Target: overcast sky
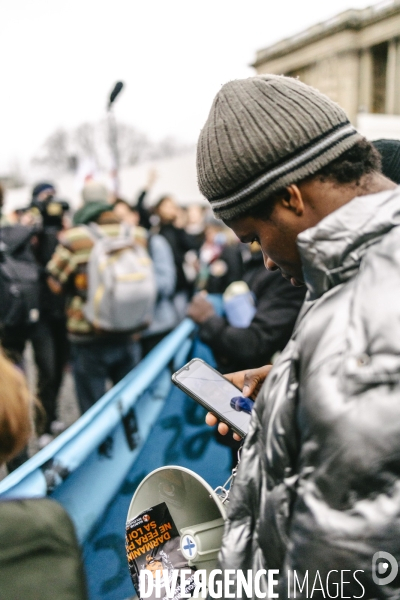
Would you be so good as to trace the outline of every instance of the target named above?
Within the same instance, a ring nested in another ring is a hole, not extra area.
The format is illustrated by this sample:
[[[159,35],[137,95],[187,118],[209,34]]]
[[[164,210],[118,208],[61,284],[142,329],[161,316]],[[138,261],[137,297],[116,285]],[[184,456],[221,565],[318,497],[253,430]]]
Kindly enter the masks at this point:
[[[231,79],[249,76],[255,72],[249,66],[258,50],[350,8],[361,8],[375,3],[362,0],[203,0],[0,0],[1,107],[0,118],[0,173],[5,172],[16,159],[26,162],[39,148],[46,137],[58,127],[72,128],[86,121],[96,121],[104,116],[106,100],[116,80],[124,81],[125,87],[115,106],[117,117],[145,132],[155,141],[171,134],[183,142],[195,142],[208,113],[212,100],[220,85]]]

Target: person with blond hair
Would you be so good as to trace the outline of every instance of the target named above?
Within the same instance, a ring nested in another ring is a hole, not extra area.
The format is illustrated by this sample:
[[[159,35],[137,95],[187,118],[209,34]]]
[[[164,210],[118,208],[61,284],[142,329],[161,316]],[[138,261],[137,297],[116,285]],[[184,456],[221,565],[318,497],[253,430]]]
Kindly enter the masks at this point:
[[[0,352],[0,465],[10,460],[20,453],[26,446],[31,433],[31,400],[29,391],[24,377],[21,371]]]
[[[0,597],[9,600],[20,600],[25,597],[34,600],[71,600],[87,600],[86,583],[81,553],[72,521],[62,506],[51,498],[2,498],[0,505],[0,588]],[[34,401],[31,397],[22,371],[6,358],[0,349],[0,464],[10,461],[26,447],[32,428],[31,408]]]

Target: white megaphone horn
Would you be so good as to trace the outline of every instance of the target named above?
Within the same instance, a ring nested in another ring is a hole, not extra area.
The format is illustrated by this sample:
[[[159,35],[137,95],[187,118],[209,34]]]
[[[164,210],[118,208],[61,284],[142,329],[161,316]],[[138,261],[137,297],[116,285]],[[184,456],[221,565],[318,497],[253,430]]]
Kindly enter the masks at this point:
[[[224,497],[219,496],[204,479],[191,470],[177,466],[166,466],[158,469],[149,474],[139,485],[132,499],[127,516],[127,523],[133,523],[136,517],[152,508],[165,502],[180,537],[180,553],[190,568],[206,570],[207,574],[215,568],[222,540],[226,510],[223,503]]]

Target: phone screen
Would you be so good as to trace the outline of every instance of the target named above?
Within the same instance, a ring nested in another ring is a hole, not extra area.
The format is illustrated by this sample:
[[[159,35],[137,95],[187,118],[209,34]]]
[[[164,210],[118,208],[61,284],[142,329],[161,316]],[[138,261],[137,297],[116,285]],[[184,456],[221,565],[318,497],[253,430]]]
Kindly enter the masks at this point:
[[[189,391],[202,400],[205,406],[222,421],[228,424],[232,424],[239,434],[244,436],[247,432],[251,416],[244,412],[239,412],[233,409],[230,404],[231,399],[235,397],[241,396],[241,391],[228,381],[219,373],[200,360],[194,360],[175,374],[176,381],[180,383]]]

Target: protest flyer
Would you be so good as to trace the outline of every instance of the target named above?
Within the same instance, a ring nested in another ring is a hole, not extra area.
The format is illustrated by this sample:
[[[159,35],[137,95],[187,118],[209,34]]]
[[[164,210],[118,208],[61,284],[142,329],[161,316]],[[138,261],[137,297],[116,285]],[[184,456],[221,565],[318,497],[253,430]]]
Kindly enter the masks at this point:
[[[140,574],[144,569],[150,572],[154,580],[158,580],[161,591],[156,595],[157,587],[150,598],[165,598],[170,597],[171,584],[173,580],[174,593],[173,598],[177,600],[181,597],[180,581],[176,579],[176,573],[182,569],[188,569],[193,573],[194,569],[190,568],[180,549],[180,536],[166,503],[164,502],[147,509],[126,523],[126,550],[130,574],[137,594],[140,599]],[[186,583],[185,589],[188,594],[192,588],[192,577]]]

